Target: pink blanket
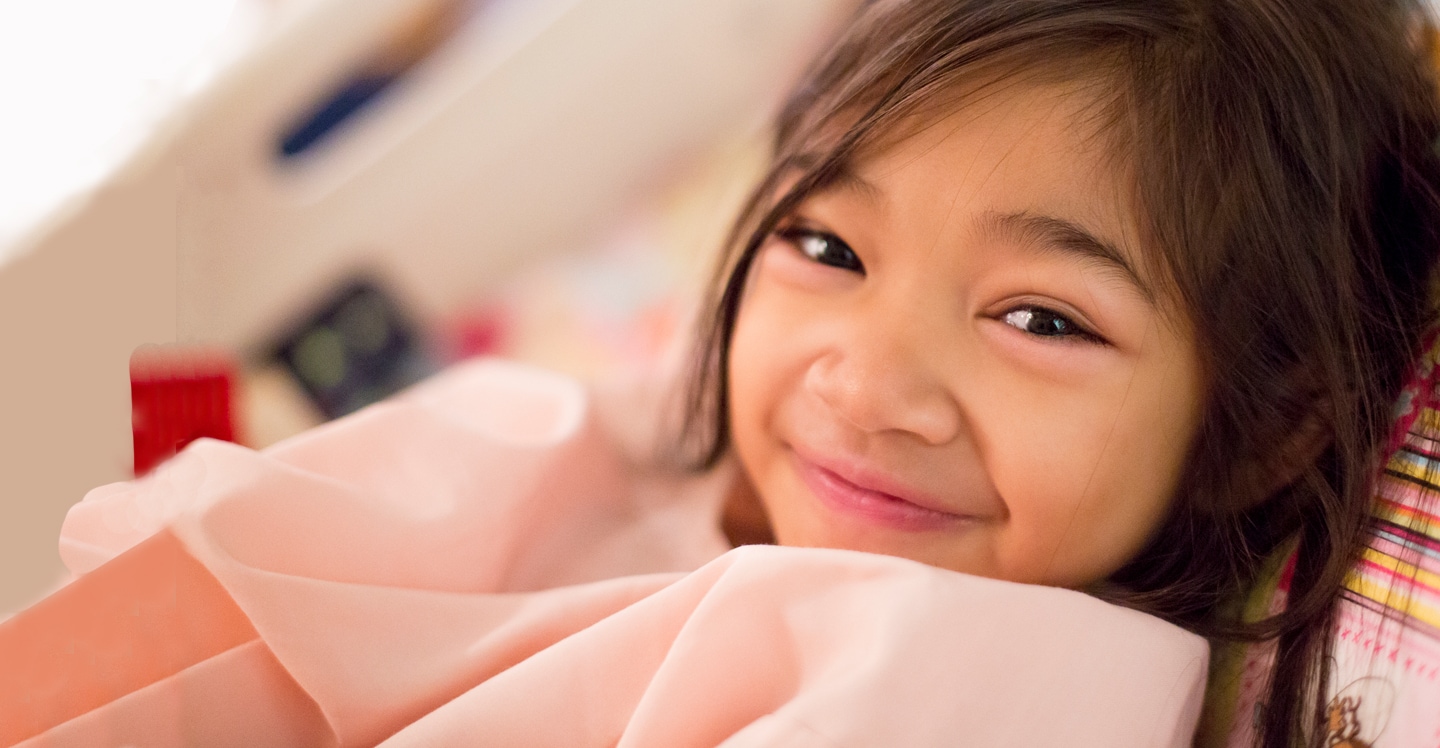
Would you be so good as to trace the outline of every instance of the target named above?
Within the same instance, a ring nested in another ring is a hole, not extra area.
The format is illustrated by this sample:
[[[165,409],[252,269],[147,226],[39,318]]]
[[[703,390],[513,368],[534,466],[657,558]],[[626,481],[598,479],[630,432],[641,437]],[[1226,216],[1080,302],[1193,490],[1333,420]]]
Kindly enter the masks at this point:
[[[393,400],[260,453],[213,441],[200,441],[148,479],[96,489],[70,512],[61,537],[62,556],[76,573],[119,574],[161,551],[167,537],[243,614],[233,637],[137,681],[110,701],[25,736],[24,746],[160,745],[611,746],[1188,746],[1202,698],[1208,656],[1205,641],[1166,623],[1071,591],[975,578],[895,558],[846,551],[752,546],[729,550],[716,526],[726,471],[698,478],[650,467],[621,446],[616,431],[649,417],[621,406],[619,421],[600,418],[588,390],[568,380],[519,365],[483,361],[461,367]],[[24,612],[0,632],[0,652],[26,629]],[[96,594],[83,577],[63,591],[82,606]],[[30,713],[65,714],[64,709],[43,704]]]

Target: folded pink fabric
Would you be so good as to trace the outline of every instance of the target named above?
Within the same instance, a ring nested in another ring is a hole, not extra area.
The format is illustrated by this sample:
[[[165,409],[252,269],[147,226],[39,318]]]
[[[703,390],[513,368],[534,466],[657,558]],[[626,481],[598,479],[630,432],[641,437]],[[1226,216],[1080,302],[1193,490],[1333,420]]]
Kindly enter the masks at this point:
[[[1071,591],[980,579],[894,558],[845,551],[751,546],[730,550],[718,530],[719,503],[731,477],[724,470],[701,477],[666,471],[637,458],[615,434],[654,416],[648,409],[607,403],[622,423],[598,417],[591,393],[568,379],[520,365],[485,360],[458,368],[400,397],[262,452],[203,440],[144,480],[97,489],[71,511],[61,535],[62,557],[83,575],[166,527],[220,583],[260,636],[45,732],[21,745],[314,745],[681,746],[1188,745],[1202,697],[1208,655],[1205,641],[1166,623]]]

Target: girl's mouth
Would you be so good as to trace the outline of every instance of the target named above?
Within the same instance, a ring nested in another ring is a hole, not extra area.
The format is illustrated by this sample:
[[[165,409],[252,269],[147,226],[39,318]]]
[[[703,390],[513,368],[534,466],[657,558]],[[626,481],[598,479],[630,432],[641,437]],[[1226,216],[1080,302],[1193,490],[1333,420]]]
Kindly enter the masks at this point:
[[[939,510],[875,488],[868,487],[858,482],[861,478],[850,479],[836,470],[806,458],[797,452],[792,452],[798,472],[803,482],[822,504],[831,510],[876,525],[911,532],[923,532],[954,529],[957,525],[976,521],[975,517]]]

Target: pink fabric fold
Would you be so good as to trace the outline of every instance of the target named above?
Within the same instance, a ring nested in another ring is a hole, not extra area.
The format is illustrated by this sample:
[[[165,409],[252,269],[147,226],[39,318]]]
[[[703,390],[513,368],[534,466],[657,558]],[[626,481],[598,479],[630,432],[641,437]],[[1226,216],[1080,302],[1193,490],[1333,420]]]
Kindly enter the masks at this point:
[[[797,745],[862,746],[1015,745],[1188,746],[1203,690],[1207,654],[1203,643],[1188,633],[1071,591],[1012,584],[945,572],[900,559],[844,551],[751,546],[731,551],[705,567],[493,677],[382,743],[387,748],[463,744],[470,739],[497,746],[668,746],[679,748]]]
[[[635,426],[598,417],[590,391],[567,379],[517,364],[483,361],[462,366],[390,401],[262,452],[201,440],[146,479],[95,490],[71,511],[61,535],[62,556],[77,574],[94,569],[164,527],[220,582],[254,626],[263,646],[245,645],[43,734],[26,745],[82,745],[70,737],[137,721],[175,693],[210,694],[203,709],[190,709],[171,733],[158,729],[146,745],[233,744],[246,721],[283,717],[274,703],[310,699],[329,734],[318,742],[300,709],[266,744],[626,746],[931,745],[1187,745],[1198,712],[1208,654],[1204,641],[1164,622],[1069,591],[985,580],[893,558],[844,551],[756,547],[729,550],[718,530],[719,503],[731,477],[725,470],[699,477],[662,469],[621,446],[616,433]],[[611,403],[603,411],[638,420],[654,410]],[[233,676],[235,704],[213,704]]]

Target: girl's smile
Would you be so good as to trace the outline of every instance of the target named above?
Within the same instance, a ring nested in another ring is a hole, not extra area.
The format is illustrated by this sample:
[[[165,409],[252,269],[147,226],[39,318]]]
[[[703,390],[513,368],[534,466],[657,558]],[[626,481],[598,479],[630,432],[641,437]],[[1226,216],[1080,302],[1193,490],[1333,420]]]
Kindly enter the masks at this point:
[[[802,456],[802,451],[794,450],[795,468],[811,493],[831,510],[850,515],[859,520],[890,528],[915,532],[958,530],[963,523],[974,523],[978,517],[948,505],[950,501],[943,497],[930,496],[904,485],[890,476],[858,463],[830,458]]]
[[[730,353],[731,417],[735,448],[782,544],[858,549],[904,556],[947,568],[1018,581],[1077,586],[1103,579],[1133,557],[1165,517],[1199,420],[1202,386],[1193,336],[1144,273],[1132,209],[1102,138],[1084,124],[1095,105],[1077,86],[1009,84],[971,92],[966,106],[852,166],[849,174],[805,200],[760,249],[747,281]]]

